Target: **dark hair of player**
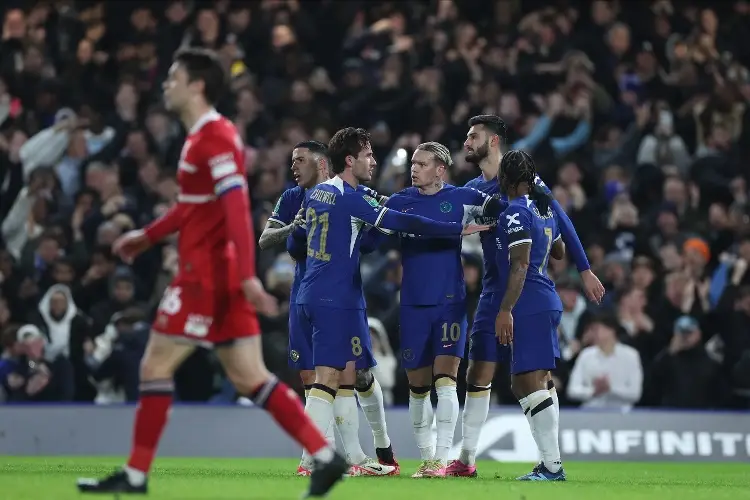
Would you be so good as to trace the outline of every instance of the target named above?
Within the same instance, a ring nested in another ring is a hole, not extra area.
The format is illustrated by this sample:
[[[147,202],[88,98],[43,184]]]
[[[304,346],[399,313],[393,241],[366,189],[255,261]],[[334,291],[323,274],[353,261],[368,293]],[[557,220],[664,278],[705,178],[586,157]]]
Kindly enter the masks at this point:
[[[328,156],[328,150],[327,146],[323,143],[318,141],[312,140],[303,141],[295,145],[293,149],[302,148],[308,149],[310,152],[320,154],[324,156]]]
[[[503,155],[500,165],[500,172],[498,177],[498,181],[502,186],[509,187],[517,187],[520,183],[527,182],[529,189],[529,196],[536,204],[538,209],[541,214],[546,214],[549,210],[551,200],[542,187],[536,184],[535,181],[537,174],[534,162],[531,156],[524,151],[518,150],[511,150]]]
[[[468,123],[469,127],[477,125],[481,125],[494,134],[499,136],[503,143],[507,136],[505,123],[498,115],[478,115],[469,119]]]
[[[328,149],[328,155],[331,161],[331,168],[334,174],[339,174],[345,171],[346,165],[346,157],[351,156],[356,158],[359,154],[370,142],[370,135],[365,129],[359,128],[347,127],[336,132],[329,142]]]
[[[213,106],[219,101],[226,87],[227,81],[226,74],[220,61],[216,53],[210,50],[198,48],[191,48],[178,51],[174,57],[174,61],[180,64],[185,70],[188,76],[189,82],[200,81],[204,81],[204,95],[207,102]]]

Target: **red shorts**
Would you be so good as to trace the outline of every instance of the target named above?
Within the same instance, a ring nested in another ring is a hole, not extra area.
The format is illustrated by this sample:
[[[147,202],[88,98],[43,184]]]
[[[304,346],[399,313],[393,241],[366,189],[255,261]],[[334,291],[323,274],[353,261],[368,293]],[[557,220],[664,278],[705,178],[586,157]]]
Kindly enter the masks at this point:
[[[211,290],[198,283],[183,283],[178,277],[165,291],[157,311],[157,315],[153,325],[154,331],[161,334],[175,336],[205,346],[219,346],[229,344],[237,340],[261,334],[256,312],[251,304],[249,304],[240,290],[232,292]]]

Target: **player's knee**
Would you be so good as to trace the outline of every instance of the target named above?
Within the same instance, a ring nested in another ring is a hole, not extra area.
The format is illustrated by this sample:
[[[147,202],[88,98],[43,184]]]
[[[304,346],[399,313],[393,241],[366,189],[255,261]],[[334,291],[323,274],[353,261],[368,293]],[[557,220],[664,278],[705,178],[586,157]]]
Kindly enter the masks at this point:
[[[470,362],[467,371],[466,380],[467,384],[477,386],[485,387],[490,385],[494,377],[495,369],[494,364]]]
[[[330,367],[317,367],[315,371],[315,384],[323,385],[334,389],[334,394],[341,382],[341,371],[338,369]]]
[[[370,370],[366,369],[356,370],[355,387],[358,392],[366,392],[371,388],[374,381],[374,377]]]
[[[303,385],[307,387],[308,386],[312,386],[315,382],[315,371],[311,370],[301,370],[300,373],[300,377]]]
[[[174,368],[164,363],[159,362],[159,360],[152,357],[144,357],[141,362],[140,367],[140,381],[150,381],[155,380],[172,379],[174,375]]]

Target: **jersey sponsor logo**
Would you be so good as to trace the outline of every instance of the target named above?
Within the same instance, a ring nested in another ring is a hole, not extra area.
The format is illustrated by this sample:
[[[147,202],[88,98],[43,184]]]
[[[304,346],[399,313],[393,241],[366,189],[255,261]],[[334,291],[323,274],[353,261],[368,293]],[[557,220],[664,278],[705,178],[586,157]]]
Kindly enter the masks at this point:
[[[513,224],[519,224],[520,226],[520,222],[517,218],[521,215],[519,213],[515,213],[512,215],[506,215],[507,225],[509,227]]]
[[[519,225],[520,226],[512,227],[507,229],[507,233],[510,234],[518,232],[523,230],[523,227]]]
[[[375,208],[380,208],[380,205],[378,201],[374,198],[368,195],[363,195],[363,199],[370,205]]]
[[[451,212],[452,208],[453,208],[451,203],[447,201],[445,201],[440,204],[440,209],[442,213],[447,213]]]
[[[290,359],[293,360],[291,361],[296,363],[300,358],[299,352],[295,350],[291,350],[290,353]]]
[[[202,315],[194,314],[190,314],[187,318],[184,329],[184,334],[196,337],[204,337],[208,335],[210,327],[213,321],[212,318]]]

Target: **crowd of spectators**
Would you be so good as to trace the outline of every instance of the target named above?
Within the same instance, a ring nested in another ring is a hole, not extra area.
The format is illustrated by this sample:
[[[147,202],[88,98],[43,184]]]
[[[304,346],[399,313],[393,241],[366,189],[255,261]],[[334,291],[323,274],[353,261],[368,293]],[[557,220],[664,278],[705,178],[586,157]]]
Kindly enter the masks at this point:
[[[750,6],[748,2],[595,1],[443,0],[430,2],[261,0],[253,1],[3,1],[0,82],[0,310],[2,398],[8,401],[132,401],[136,398],[139,360],[147,340],[149,320],[176,267],[176,252],[171,243],[151,250],[129,267],[114,258],[109,245],[124,231],[145,225],[175,201],[175,173],[184,134],[179,122],[161,107],[161,84],[177,48],[195,45],[217,50],[231,76],[231,89],[218,109],[236,123],[245,143],[256,236],[261,232],[279,194],[290,184],[291,146],[305,139],[327,140],[341,125],[369,128],[379,165],[373,187],[387,195],[408,186],[409,157],[419,142],[440,141],[456,154],[449,181],[460,186],[480,172],[461,152],[469,116],[496,113],[508,123],[508,147],[531,151],[543,178],[574,221],[595,272],[609,290],[600,308],[586,302],[570,262],[553,262],[552,271],[565,307],[560,331],[563,359],[555,376],[563,404],[697,408],[748,407],[750,399],[750,170]],[[399,363],[398,297],[401,275],[397,244],[363,258],[362,269],[381,381],[390,403],[405,403],[408,391]],[[192,355],[176,376],[179,400],[225,402],[237,399],[208,350]],[[297,386],[297,376],[287,368],[287,314],[262,319],[267,365]],[[294,263],[281,249],[258,251],[257,270],[268,288],[283,301],[289,296]],[[481,290],[481,255],[477,239],[466,238],[463,253],[470,311]],[[506,372],[499,370],[494,386],[499,403],[512,403]]]

